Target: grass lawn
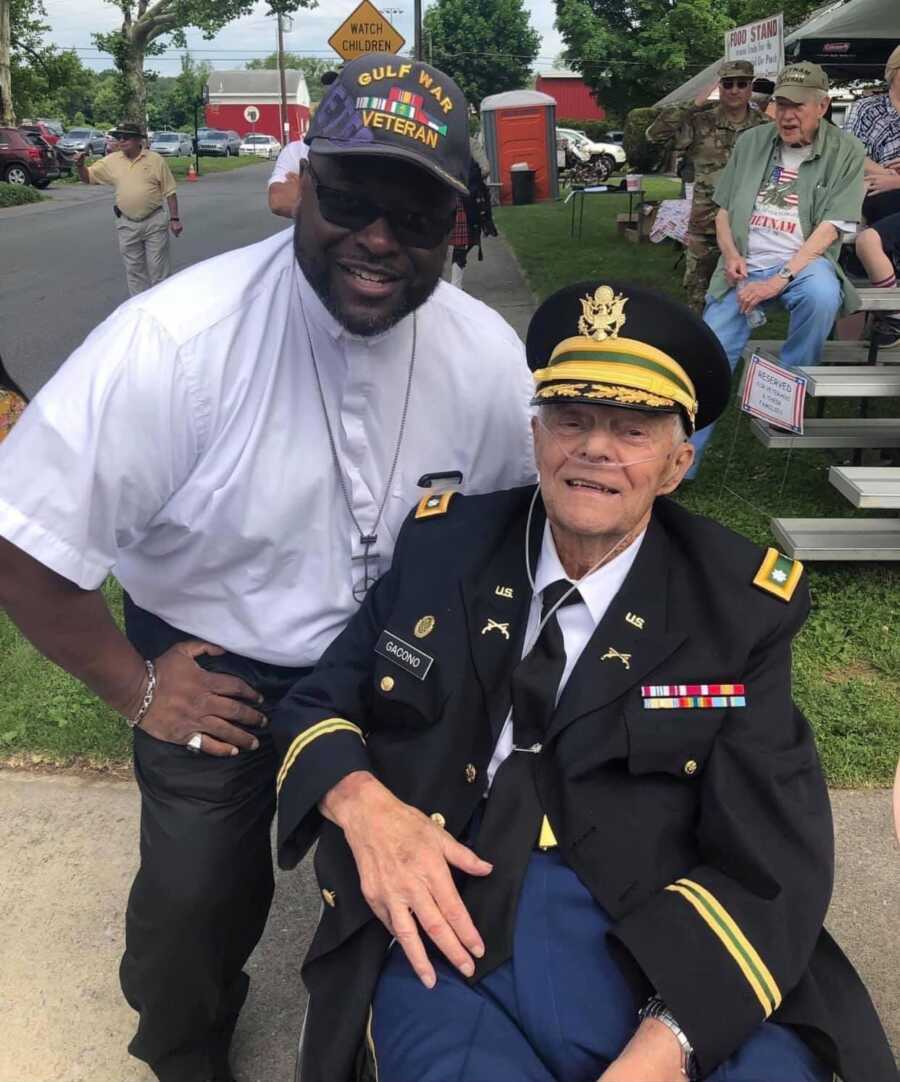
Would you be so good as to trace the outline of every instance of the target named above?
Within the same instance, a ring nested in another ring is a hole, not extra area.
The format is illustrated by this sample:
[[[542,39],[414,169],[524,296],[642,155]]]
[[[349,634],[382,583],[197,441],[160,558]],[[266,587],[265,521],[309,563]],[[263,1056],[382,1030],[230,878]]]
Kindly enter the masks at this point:
[[[808,567],[813,603],[812,615],[796,641],[794,663],[796,700],[814,725],[829,781],[838,786],[888,784],[892,779],[900,744],[900,569],[895,565],[816,564]],[[828,466],[836,460],[821,452],[766,451],[750,434],[748,418],[731,407],[717,427],[698,480],[682,498],[687,507],[717,519],[764,545],[775,544],[767,524],[773,516],[824,517],[860,515],[827,481]],[[675,268],[676,252],[672,243],[635,245],[616,233],[616,214],[627,211],[627,197],[586,197],[582,240],[569,239],[571,207],[561,203],[497,209],[494,216],[503,234],[511,244],[535,294],[542,299],[566,283],[598,275],[637,281],[682,298],[681,265]],[[650,199],[677,197],[680,185],[665,178],[645,178]],[[755,338],[784,338],[788,321],[779,312],[753,334]],[[870,403],[870,415],[900,416],[900,401],[882,400]],[[829,416],[851,415],[855,402],[830,401]]]
[[[200,160],[200,179],[209,174],[224,172],[253,165],[264,164],[273,164],[265,159],[255,156],[243,155],[236,157],[232,156],[227,158],[202,156]],[[170,157],[166,159],[175,178],[185,180],[189,167],[194,161],[194,157]],[[70,176],[64,176],[52,182],[56,184],[63,184],[82,183],[75,172]],[[87,164],[91,164],[100,159],[89,159]]]
[[[0,181],[0,209],[36,203],[42,201],[46,198],[40,191],[31,186],[15,184]]]
[[[814,725],[828,778],[837,786],[886,785],[891,781],[900,741],[900,567],[814,564],[809,569],[814,609],[795,646],[796,698]],[[128,759],[130,742],[125,722],[101,706],[76,682],[41,659],[0,614],[0,760],[111,763]],[[767,521],[775,514],[832,516],[857,514],[827,482],[828,458],[823,454],[767,451],[749,435],[747,420],[731,409],[718,426],[700,478],[683,499],[690,508],[711,515],[763,544],[772,544]],[[627,209],[625,196],[587,199],[582,241],[569,240],[569,206],[554,204],[497,210],[496,221],[516,252],[535,293],[542,297],[568,282],[601,274],[644,282],[680,295],[680,271],[673,268],[675,253],[669,245],[633,245],[615,233],[615,215]],[[677,193],[676,183],[650,178],[646,185],[655,198]],[[776,315],[756,337],[782,338],[787,323]],[[205,164],[234,168],[254,159],[203,159]],[[897,416],[898,402],[882,402],[871,412]],[[116,611],[120,605],[118,588],[111,582],[106,591]],[[850,409],[850,403],[834,403],[828,412]]]

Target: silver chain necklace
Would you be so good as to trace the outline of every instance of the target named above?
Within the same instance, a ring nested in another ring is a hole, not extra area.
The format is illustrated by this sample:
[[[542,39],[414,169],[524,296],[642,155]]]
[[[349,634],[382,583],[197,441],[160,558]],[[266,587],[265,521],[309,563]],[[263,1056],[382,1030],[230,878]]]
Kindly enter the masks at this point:
[[[361,604],[378,575],[369,576],[370,559],[377,558],[377,554],[370,552],[378,539],[377,532],[393,483],[405,430],[416,356],[417,326],[416,312],[413,313],[412,346],[400,424],[391,467],[377,515],[370,532],[365,533],[354,513],[346,480],[338,455],[310,331],[304,307],[303,316],[321,406],[325,422],[333,461],[339,481],[344,501],[352,522],[359,536],[359,542],[363,549],[363,579],[361,583],[353,583],[352,590],[354,599]]]

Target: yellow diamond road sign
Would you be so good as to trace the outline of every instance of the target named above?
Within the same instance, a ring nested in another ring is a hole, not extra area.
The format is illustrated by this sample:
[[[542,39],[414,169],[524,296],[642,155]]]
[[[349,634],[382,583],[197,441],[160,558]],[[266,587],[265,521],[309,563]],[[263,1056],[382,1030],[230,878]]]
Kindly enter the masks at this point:
[[[329,39],[329,45],[345,60],[349,61],[368,53],[398,53],[405,43],[405,39],[377,9],[369,0],[363,0]]]

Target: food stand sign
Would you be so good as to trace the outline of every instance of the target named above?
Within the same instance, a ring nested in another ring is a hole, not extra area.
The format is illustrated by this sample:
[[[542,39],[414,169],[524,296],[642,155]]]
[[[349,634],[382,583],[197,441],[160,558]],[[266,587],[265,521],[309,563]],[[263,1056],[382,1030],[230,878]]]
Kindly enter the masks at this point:
[[[728,30],[725,34],[725,59],[730,60],[748,60],[753,64],[755,77],[775,79],[784,66],[784,33],[783,16],[781,13]]]
[[[369,0],[363,0],[328,40],[329,45],[347,62],[365,54],[376,53],[393,54],[398,53],[405,43],[405,39]]]

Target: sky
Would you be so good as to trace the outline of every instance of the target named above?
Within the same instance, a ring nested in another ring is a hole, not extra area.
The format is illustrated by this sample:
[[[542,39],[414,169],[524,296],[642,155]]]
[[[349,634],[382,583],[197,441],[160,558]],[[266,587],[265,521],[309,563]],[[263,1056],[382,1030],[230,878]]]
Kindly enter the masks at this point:
[[[121,15],[116,7],[101,0],[44,0],[50,30],[46,39],[62,49],[74,47],[85,65],[97,70],[112,67],[111,58],[98,52],[91,39],[92,33],[114,29],[121,24]],[[207,60],[217,68],[241,68],[246,60],[267,55],[275,49],[275,19],[265,16],[267,5],[261,0],[251,15],[231,23],[209,42],[196,31],[188,33],[188,47],[197,60]],[[285,35],[285,49],[299,54],[338,58],[326,41],[356,6],[357,0],[319,0],[319,6],[311,11],[300,9],[294,18],[292,30]],[[554,11],[553,0],[526,0],[532,25],[542,36],[540,55],[535,64],[537,70],[549,70],[562,47],[558,33],[553,29]],[[384,0],[384,6],[373,0],[412,47],[413,34],[413,0]],[[177,75],[180,69],[179,54],[175,49],[164,56],[148,58],[146,66],[167,75]]]

